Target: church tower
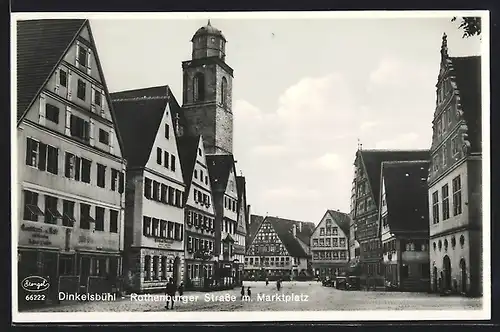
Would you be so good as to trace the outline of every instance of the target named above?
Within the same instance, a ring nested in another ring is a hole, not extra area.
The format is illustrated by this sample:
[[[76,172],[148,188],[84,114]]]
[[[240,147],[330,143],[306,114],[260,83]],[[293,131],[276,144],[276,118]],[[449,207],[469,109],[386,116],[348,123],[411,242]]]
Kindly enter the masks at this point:
[[[183,110],[188,126],[188,133],[192,135],[202,135],[205,149],[207,155],[225,155],[233,153],[233,125],[232,102],[232,89],[233,69],[225,61],[225,52],[226,40],[221,31],[213,27],[209,20],[207,25],[197,30],[192,39],[192,60],[182,62],[183,74]]]

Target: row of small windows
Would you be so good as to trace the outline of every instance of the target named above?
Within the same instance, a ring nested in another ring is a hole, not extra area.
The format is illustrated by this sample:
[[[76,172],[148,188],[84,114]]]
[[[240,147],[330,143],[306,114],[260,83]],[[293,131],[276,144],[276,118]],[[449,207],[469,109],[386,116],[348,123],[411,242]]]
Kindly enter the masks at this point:
[[[193,211],[187,211],[186,220],[187,218],[187,226],[191,227],[192,225],[196,228],[200,228],[201,230],[205,230],[204,229],[209,231],[214,232],[215,228],[215,220],[212,218]]]
[[[169,205],[178,207],[182,207],[183,192],[179,190],[174,188],[150,179],[145,176],[144,187],[144,196],[149,199]]]
[[[361,243],[361,251],[364,252],[370,252],[374,250],[380,249],[382,246],[381,241],[378,239],[373,239],[366,242]]]
[[[443,244],[444,243],[444,250],[447,251],[448,249],[449,244],[447,239],[446,238],[443,242],[440,240],[436,242],[433,242],[433,249],[435,252],[437,248],[441,251],[443,247]],[[464,235],[461,235],[459,240],[461,248],[463,248],[465,243],[465,239]],[[453,250],[456,246],[456,240],[454,236],[453,235],[451,239],[451,244]]]
[[[434,154],[433,159],[432,166],[432,170],[434,173],[438,171],[439,171],[440,167],[446,167],[448,162],[449,157],[448,152],[448,148],[446,144],[444,144],[437,153]],[[458,136],[456,136],[451,139],[451,146],[452,152],[451,157],[456,157],[460,152],[460,140]]]
[[[24,190],[24,207],[23,220],[39,222],[39,217],[43,217],[44,223],[57,225],[59,219],[62,219],[62,225],[68,227],[74,227],[76,222],[75,213],[75,208],[76,204],[74,201],[62,199],[62,214],[58,209],[60,198],[49,195],[44,195],[44,211],[38,206],[39,194],[28,190]],[[90,224],[94,222],[96,231],[105,231],[105,208],[98,206],[94,206],[95,218],[91,216],[91,205],[83,203],[79,203],[80,207],[80,220],[79,229],[90,229]],[[118,210],[109,209],[109,232],[118,233]]]
[[[344,238],[323,238],[321,239],[313,239],[313,247],[345,247],[346,243],[346,239]]]
[[[336,227],[326,227],[326,229],[322,227],[320,229],[320,236],[329,236],[333,235],[334,236],[338,235],[338,228]]]
[[[253,245],[253,250],[255,254],[264,253],[274,253],[274,252],[278,253],[283,251],[285,249],[279,244],[277,245]]]
[[[221,223],[221,231],[227,233],[231,234],[235,234],[236,229],[236,225],[234,221],[230,221],[226,219],[224,219]]]
[[[148,281],[155,280],[168,280],[168,273],[173,271],[174,264],[174,260],[166,256],[152,256],[146,255],[144,258],[144,280]]]
[[[152,237],[169,239],[178,241],[182,241],[183,237],[184,225],[182,224],[151,217],[147,216],[143,216],[143,235]]]
[[[162,165],[162,163],[165,168],[170,168],[171,172],[176,170],[176,156],[172,154],[170,154],[166,151],[164,151],[159,147],[157,147],[157,154],[156,161],[158,165]]]
[[[31,138],[27,138],[26,157],[26,165],[37,168],[40,170],[56,175],[59,173],[59,149]],[[64,162],[65,160],[64,177],[89,184],[91,183],[92,161],[83,157],[79,157],[72,153],[66,152]],[[123,193],[124,189],[124,172],[111,168],[110,190]],[[106,166],[96,162],[97,173],[96,180],[97,187],[106,188]]]
[[[456,216],[462,214],[462,192],[461,179],[460,175],[452,179],[452,188],[453,216]],[[441,198],[442,202],[441,215],[441,220],[445,221],[450,218],[450,206],[449,187],[446,183],[441,189]],[[439,193],[437,190],[432,193],[432,221],[434,225],[440,222]]]
[[[269,232],[270,231],[268,230],[265,231],[263,231],[259,232],[254,239],[254,242],[258,243],[259,242],[263,242],[267,243],[271,242],[275,242],[279,241],[279,238],[276,233],[272,232]],[[269,233],[266,233],[266,231],[268,232]]]
[[[205,101],[206,97],[206,84],[205,75],[202,73],[196,73],[193,79],[193,101],[196,102],[201,101]],[[227,80],[224,76],[221,81],[221,89],[220,87],[221,95],[221,102],[224,106],[228,105],[228,87]]]
[[[233,199],[228,197],[224,197],[224,208],[225,208],[233,212],[236,212],[237,208],[237,204],[236,200]]]
[[[195,169],[194,172],[194,178],[196,179],[200,178],[198,179],[203,183],[208,184],[208,174],[205,174],[204,176],[203,170],[199,170],[199,177],[198,174],[198,170]],[[201,151],[200,148],[199,151]]]
[[[313,254],[313,259],[318,260],[344,260],[348,257],[346,251],[314,251]]]
[[[188,236],[188,241],[187,248],[188,252],[194,252],[203,251],[213,253],[214,249],[214,241],[205,239],[201,239],[190,236]]]
[[[205,205],[206,207],[210,207],[211,203],[210,202],[210,195],[204,193],[200,191],[195,188],[193,188],[194,198],[195,203],[198,204]]]
[[[290,257],[286,256],[275,257],[271,256],[272,257],[262,257],[262,260],[258,257],[245,257],[245,264],[250,265],[254,265],[261,266],[259,265],[268,266],[273,266],[271,265],[280,266],[291,265]]]

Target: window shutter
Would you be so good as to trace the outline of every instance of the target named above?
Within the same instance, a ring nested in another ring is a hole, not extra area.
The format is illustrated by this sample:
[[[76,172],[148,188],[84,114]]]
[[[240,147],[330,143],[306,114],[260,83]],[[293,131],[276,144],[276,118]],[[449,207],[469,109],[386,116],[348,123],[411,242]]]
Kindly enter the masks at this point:
[[[113,131],[110,131],[109,134],[109,151],[112,155],[114,152],[114,135]]]
[[[71,101],[72,99],[72,71],[70,70],[68,70],[67,77],[67,99]]]
[[[26,145],[26,165],[32,165],[31,153],[32,149],[33,141],[31,138],[27,138]]]
[[[39,124],[41,125],[45,125],[46,121],[46,100],[44,95],[42,93],[40,96],[39,116]]]
[[[90,49],[88,49],[87,64],[86,63],[87,69],[87,74],[90,75],[91,75],[91,57],[92,53]]]
[[[91,87],[91,103],[92,111],[96,112],[95,111],[95,91],[96,93],[95,87],[93,84]]]
[[[65,134],[69,136],[71,135],[71,119],[72,119],[70,111],[70,107],[68,105],[66,108],[66,115],[65,130]]]
[[[75,65],[78,69],[79,62],[79,59],[80,45],[79,41],[77,41],[76,46],[76,57]]]
[[[100,109],[101,107],[100,115],[104,118],[111,120],[110,116],[107,116],[105,112],[105,111],[107,108],[107,100],[106,95],[104,90],[102,90],[100,91],[101,95],[101,104]]]
[[[94,119],[90,119],[90,126],[89,130],[90,144],[92,146],[94,146],[95,142],[94,141],[94,134],[95,126]]]
[[[55,84],[54,91],[57,95],[59,91],[60,81],[60,69],[57,69],[55,72]]]
[[[38,165],[40,170],[44,171],[46,169],[47,157],[46,159],[47,153],[47,145],[40,142],[39,145],[39,163]]]
[[[81,160],[80,158],[75,156],[75,180],[79,181],[80,179]]]
[[[124,191],[124,174],[125,173],[121,172],[119,174],[119,186],[118,191],[119,193],[123,193]]]

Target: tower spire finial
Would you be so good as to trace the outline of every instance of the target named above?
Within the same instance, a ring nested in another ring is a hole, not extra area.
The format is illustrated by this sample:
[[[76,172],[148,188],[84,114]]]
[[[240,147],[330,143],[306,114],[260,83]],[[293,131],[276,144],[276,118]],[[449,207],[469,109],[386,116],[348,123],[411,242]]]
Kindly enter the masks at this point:
[[[448,55],[447,38],[447,37],[446,33],[443,33],[441,49],[441,53],[443,57],[447,57]]]
[[[206,25],[211,26],[211,22],[209,18],[208,20],[208,24]]]

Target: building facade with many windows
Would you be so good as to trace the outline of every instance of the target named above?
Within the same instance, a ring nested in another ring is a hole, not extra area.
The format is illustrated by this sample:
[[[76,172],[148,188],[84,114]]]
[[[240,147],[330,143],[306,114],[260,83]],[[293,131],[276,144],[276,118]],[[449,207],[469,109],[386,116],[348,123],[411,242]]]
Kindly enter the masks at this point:
[[[350,258],[349,253],[349,231],[350,219],[349,215],[338,211],[328,210],[325,214],[320,222],[316,227],[310,239],[311,243],[310,245],[312,257],[312,267],[315,276],[323,278],[328,277],[333,277],[342,275],[347,272],[348,264]]]
[[[57,291],[78,292],[82,287],[89,291],[112,291],[119,287],[122,267],[124,200],[124,179],[126,163],[122,156],[121,141],[90,26],[88,20],[31,20],[17,22],[17,78],[18,88],[17,99],[18,181],[19,207],[16,226],[19,234],[18,247],[19,279],[34,275],[46,277],[51,285],[47,298],[57,301]],[[25,294],[20,287],[19,296]]]
[[[126,260],[124,265],[129,289],[135,291],[146,291],[165,288],[168,281],[171,277],[177,285],[182,281],[184,265],[184,197],[185,189],[176,137],[178,133],[177,114],[180,108],[167,85],[150,88],[117,92],[112,94],[113,105],[117,115],[117,122],[124,139],[124,154],[128,163],[126,188],[125,239],[125,254]]]
[[[427,180],[429,164],[428,160],[421,161],[387,162],[382,163],[380,202],[379,227],[383,250],[383,272],[386,285],[392,289],[397,289],[405,291],[429,291],[430,282],[429,247],[428,206]]]
[[[179,148],[187,195],[185,197],[185,227],[186,233],[185,250],[185,285],[187,289],[193,288],[198,289],[202,289],[207,287],[211,284],[214,275],[216,258],[215,253],[215,211],[213,200],[210,177],[206,160],[202,137],[200,136],[184,136],[178,138]]]
[[[482,153],[481,130],[481,60],[480,56],[458,57],[450,57],[448,53],[447,38],[444,34],[441,51],[441,65],[436,86],[437,90],[436,110],[434,114],[431,153],[431,163],[428,183],[429,187],[430,233],[431,244],[430,255],[432,273],[431,284],[433,290],[447,291],[478,295],[482,293]]]

